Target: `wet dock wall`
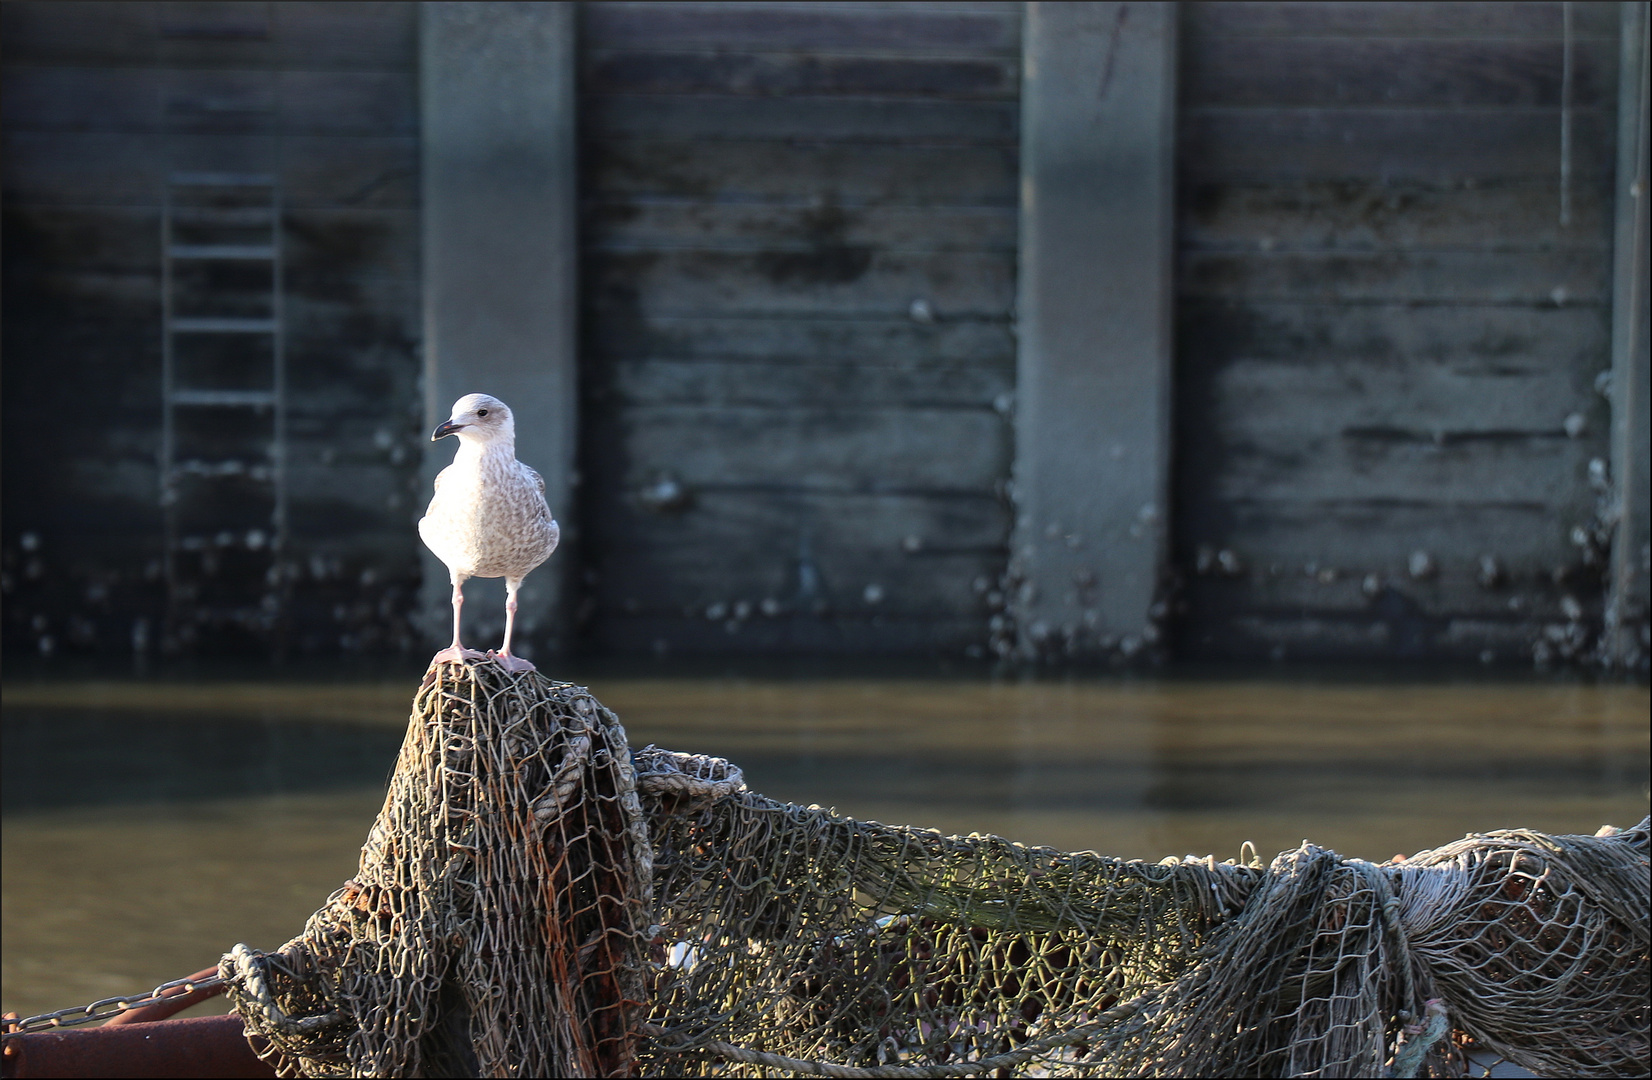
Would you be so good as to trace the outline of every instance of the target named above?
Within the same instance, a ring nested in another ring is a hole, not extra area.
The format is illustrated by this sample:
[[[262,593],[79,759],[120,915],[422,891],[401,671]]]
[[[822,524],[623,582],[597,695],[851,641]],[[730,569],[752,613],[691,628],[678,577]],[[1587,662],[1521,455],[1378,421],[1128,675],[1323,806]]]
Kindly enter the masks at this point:
[[[442,4],[17,3],[4,16],[4,631],[7,650],[33,652],[422,650],[446,596],[413,531],[428,489],[430,414],[478,379],[544,417],[522,455],[548,475],[568,542],[530,584],[534,645],[622,653],[924,653],[1135,662],[1156,656],[1641,662],[1646,654],[1646,366],[1644,210],[1630,194],[1644,150],[1644,8],[1614,4],[1088,4],[1067,12],[1013,4],[804,5],[588,3],[569,11],[462,6],[482,33],[524,17],[565,43],[493,64],[499,85],[571,87],[573,122],[529,139],[464,93],[466,48],[438,66]],[[165,230],[199,196],[252,222],[244,196],[175,180],[272,177],[278,242]],[[568,239],[569,288],[535,291],[546,272],[490,248],[487,214]],[[433,183],[459,132],[482,162],[526,160],[546,182],[479,196],[481,180]],[[253,403],[280,352],[281,406],[177,405],[181,371]],[[217,315],[241,320],[242,339],[177,331]],[[496,634],[503,611],[477,586],[476,634]],[[469,264],[498,269],[498,282],[454,293]],[[1085,141],[1098,114],[1129,139]],[[189,245],[244,257],[190,262]],[[252,341],[277,304],[279,335]]]

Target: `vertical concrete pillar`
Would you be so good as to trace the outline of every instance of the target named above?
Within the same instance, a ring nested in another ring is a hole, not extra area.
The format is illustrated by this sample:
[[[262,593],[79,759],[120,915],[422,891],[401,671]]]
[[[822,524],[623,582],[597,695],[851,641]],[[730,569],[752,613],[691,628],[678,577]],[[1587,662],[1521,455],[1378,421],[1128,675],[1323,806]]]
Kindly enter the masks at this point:
[[[1016,464],[1013,482],[1018,514],[1011,559],[1012,601],[1021,655],[1135,655],[1158,640],[1155,592],[1165,554],[1169,469],[1176,11],[1169,3],[1034,3],[1027,4],[1023,75]]]
[[[1647,664],[1647,645],[1643,638],[1649,615],[1649,563],[1652,559],[1652,533],[1649,529],[1649,497],[1652,493],[1652,469],[1649,422],[1652,418],[1652,364],[1649,360],[1649,291],[1649,235],[1648,108],[1649,79],[1647,3],[1622,3],[1622,18],[1614,270],[1613,345],[1613,473],[1618,514],[1607,606],[1607,648],[1615,663],[1639,667]]]
[[[563,548],[529,578],[520,597],[519,640],[542,649],[560,646],[568,622],[566,606],[576,439],[576,229],[574,6],[570,3],[434,2],[421,4],[420,41],[424,351],[427,427],[445,419],[453,401],[468,392],[488,392],[509,403],[516,416],[518,457],[544,475],[547,501],[563,528]],[[467,587],[467,645],[486,648],[499,644],[477,636],[503,624],[503,585]],[[445,641],[449,624],[447,571],[426,552],[424,602],[434,638]],[[454,447],[445,441],[428,449],[425,473],[428,481],[452,459]]]

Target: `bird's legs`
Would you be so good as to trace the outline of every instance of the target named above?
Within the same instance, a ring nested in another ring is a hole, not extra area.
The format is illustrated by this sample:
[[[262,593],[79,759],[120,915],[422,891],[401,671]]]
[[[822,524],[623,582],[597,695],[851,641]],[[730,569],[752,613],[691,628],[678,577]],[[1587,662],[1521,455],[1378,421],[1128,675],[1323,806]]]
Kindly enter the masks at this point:
[[[467,660],[484,658],[486,654],[479,651],[463,648],[460,639],[461,611],[464,601],[462,585],[465,578],[455,573],[451,578],[453,585],[451,601],[453,613],[453,639],[450,646],[436,653],[431,662],[436,663],[463,663]]]
[[[514,620],[518,609],[517,594],[521,580],[507,578],[507,602],[506,606],[507,618],[502,649],[491,655],[500,666],[511,672],[531,671],[536,670],[532,663],[524,659],[511,655],[510,647],[514,626]]]

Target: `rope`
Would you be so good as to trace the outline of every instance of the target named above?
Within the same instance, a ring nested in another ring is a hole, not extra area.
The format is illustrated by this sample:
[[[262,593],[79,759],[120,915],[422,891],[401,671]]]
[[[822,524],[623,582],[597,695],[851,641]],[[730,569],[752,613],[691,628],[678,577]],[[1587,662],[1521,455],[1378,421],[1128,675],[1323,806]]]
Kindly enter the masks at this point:
[[[716,799],[746,790],[742,770],[724,759],[663,750],[651,744],[634,755],[638,789],[641,793],[657,796],[672,795],[703,799]]]
[[[1426,1023],[1418,1029],[1406,1028],[1407,1032],[1419,1037],[1406,1041],[1396,1053],[1391,1067],[1385,1075],[1396,1080],[1407,1080],[1416,1076],[1429,1050],[1450,1031],[1449,1015],[1443,1003],[1437,999],[1431,999],[1425,1006]]]
[[[252,1003],[266,1023],[277,1031],[294,1036],[310,1035],[324,1028],[340,1024],[344,1019],[344,1015],[337,1011],[294,1019],[281,1009],[270,989],[265,969],[268,957],[238,942],[220,963],[220,978],[233,982]]]

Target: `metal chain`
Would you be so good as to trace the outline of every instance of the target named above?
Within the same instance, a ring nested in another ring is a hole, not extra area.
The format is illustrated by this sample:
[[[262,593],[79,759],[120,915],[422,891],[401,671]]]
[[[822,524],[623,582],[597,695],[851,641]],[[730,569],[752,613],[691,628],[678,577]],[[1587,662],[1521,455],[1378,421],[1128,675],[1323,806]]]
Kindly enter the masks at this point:
[[[67,1027],[107,1020],[114,1016],[169,999],[166,992],[181,987],[188,993],[220,985],[224,980],[218,974],[200,979],[183,978],[159,984],[147,993],[134,997],[113,997],[98,1000],[86,1005],[33,1016],[20,1020],[5,1020],[6,1030],[0,1035],[0,1039],[10,1039],[16,1036],[44,1029]]]

